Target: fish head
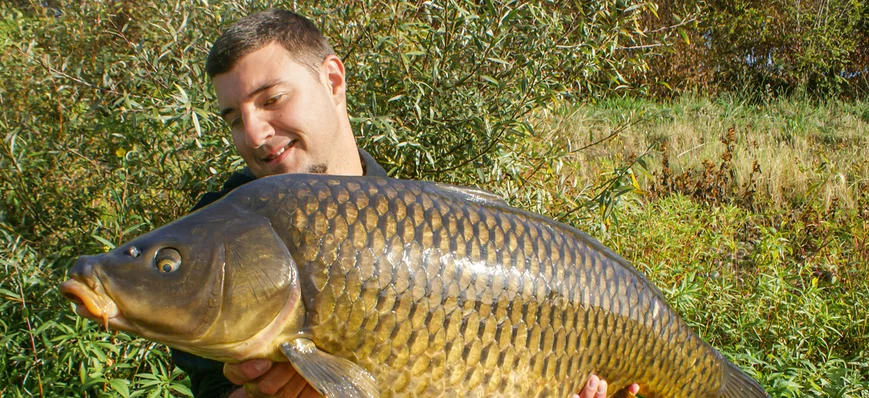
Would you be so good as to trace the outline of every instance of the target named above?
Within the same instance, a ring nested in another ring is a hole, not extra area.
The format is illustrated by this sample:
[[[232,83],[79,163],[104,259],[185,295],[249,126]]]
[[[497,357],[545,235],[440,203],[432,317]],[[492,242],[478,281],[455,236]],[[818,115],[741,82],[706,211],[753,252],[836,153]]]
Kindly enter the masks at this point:
[[[81,256],[69,273],[70,279],[59,286],[61,293],[76,305],[76,312],[81,316],[104,323],[107,327],[129,332],[164,344],[213,359],[236,360],[260,355],[273,349],[261,346],[276,329],[298,329],[302,311],[296,265],[287,248],[264,217],[230,211],[220,212],[213,206],[175,221],[103,254]]]

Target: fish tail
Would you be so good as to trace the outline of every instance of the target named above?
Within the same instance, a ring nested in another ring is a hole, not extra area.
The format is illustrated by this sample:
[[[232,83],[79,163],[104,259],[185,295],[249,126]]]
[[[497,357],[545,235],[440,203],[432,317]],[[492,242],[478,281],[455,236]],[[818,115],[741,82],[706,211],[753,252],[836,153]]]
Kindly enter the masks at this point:
[[[722,382],[718,396],[728,398],[753,398],[768,397],[768,395],[758,382],[753,379],[729,361],[724,360],[724,373]]]

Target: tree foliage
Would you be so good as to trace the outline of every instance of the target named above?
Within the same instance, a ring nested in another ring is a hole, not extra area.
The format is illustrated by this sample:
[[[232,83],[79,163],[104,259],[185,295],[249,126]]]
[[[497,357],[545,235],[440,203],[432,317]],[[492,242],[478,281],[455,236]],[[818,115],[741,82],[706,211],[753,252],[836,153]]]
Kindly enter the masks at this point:
[[[678,93],[691,90],[714,94],[723,91],[737,91],[741,94],[760,96],[800,94],[815,98],[828,98],[832,96],[860,97],[869,93],[869,8],[863,0],[762,1],[746,0],[697,0],[688,2],[659,0],[659,18],[647,20],[651,31],[662,29],[677,29],[684,40],[669,47],[666,55],[651,63],[650,81],[664,81]]]

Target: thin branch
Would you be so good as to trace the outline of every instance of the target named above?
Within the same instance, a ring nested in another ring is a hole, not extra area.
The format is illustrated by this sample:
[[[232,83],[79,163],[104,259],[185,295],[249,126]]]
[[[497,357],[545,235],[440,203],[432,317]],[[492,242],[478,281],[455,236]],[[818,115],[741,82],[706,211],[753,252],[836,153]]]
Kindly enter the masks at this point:
[[[11,138],[8,146],[5,141],[0,141],[0,148],[4,151],[0,155],[7,156],[14,167],[20,188],[27,192],[32,192],[31,187],[24,178],[24,173],[12,149]],[[51,226],[41,219],[40,214],[43,213],[38,201],[34,201],[31,197],[25,194],[20,194],[21,190],[15,190],[16,195],[22,203],[24,208],[34,219],[38,223],[52,230]]]
[[[30,60],[37,63],[52,74],[54,74],[73,81],[87,87],[114,94],[119,94],[116,90],[110,89],[98,86],[55,69],[48,65],[42,60],[28,54],[24,50],[17,46],[13,47]]]
[[[614,48],[617,50],[630,50],[643,49],[659,47],[664,46],[664,44],[662,43],[655,43],[653,44],[643,45],[624,47],[620,47]]]
[[[33,352],[34,364],[41,398],[45,396],[43,388],[39,366],[39,359],[35,342],[33,329],[30,321],[29,312],[26,304],[25,297],[22,286],[23,282],[23,279],[19,269],[17,261],[12,261],[13,267],[15,268],[15,272],[19,278],[18,289],[21,299],[21,303],[23,311],[23,315],[25,315],[26,324]]]
[[[595,142],[586,145],[577,149],[574,149],[567,152],[569,154],[584,150],[597,145],[601,143],[611,139],[617,136],[623,132],[629,127],[639,122],[637,121],[631,121],[633,122],[623,124],[614,129],[612,133],[605,137]]]
[[[614,177],[599,186],[603,187],[595,196],[595,197],[582,204],[576,206],[563,214],[559,215],[557,219],[558,221],[565,222],[566,218],[575,212],[596,202],[618,182],[623,177],[627,170],[629,170],[642,158],[647,155],[656,144],[653,143],[639,156],[632,160],[627,166],[617,170]]]
[[[684,20],[681,22],[677,24],[669,26],[659,28],[654,30],[648,31],[643,31],[643,34],[655,33],[673,29],[687,24],[698,20],[698,17],[694,17],[689,19]]]
[[[93,89],[116,95],[126,95],[130,97],[141,99],[145,99],[145,96],[127,93],[121,93],[114,89],[102,87],[65,73],[54,68],[37,58],[27,53],[16,45],[14,48],[30,60],[37,63],[50,73],[70,80]]]

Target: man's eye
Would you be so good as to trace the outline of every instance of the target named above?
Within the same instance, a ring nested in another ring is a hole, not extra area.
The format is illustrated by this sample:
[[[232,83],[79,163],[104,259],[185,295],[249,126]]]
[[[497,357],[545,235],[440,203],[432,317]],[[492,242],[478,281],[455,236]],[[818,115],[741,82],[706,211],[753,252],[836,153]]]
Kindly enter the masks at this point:
[[[240,117],[236,117],[229,120],[228,123],[231,128],[233,128],[237,127],[241,125],[241,119]]]
[[[283,94],[279,94],[279,95],[274,96],[267,99],[263,104],[264,106],[268,106],[273,104],[277,102],[282,96],[283,98]]]

